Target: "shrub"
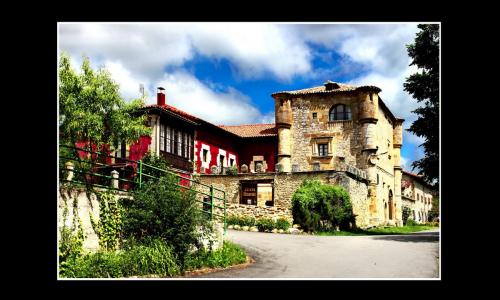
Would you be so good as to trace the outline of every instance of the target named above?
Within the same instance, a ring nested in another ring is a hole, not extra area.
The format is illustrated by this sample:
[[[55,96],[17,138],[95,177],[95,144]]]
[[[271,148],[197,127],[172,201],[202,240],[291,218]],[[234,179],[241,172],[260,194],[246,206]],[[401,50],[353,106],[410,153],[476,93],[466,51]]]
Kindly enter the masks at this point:
[[[409,218],[406,223],[406,226],[417,226],[418,224],[416,221],[411,218]]]
[[[237,167],[235,165],[230,167],[226,170],[226,174],[229,175],[237,175],[238,173]]]
[[[243,217],[237,216],[229,216],[226,220],[228,225],[238,225],[242,227],[245,226],[250,226],[248,227],[255,226],[256,222],[255,218],[247,216],[241,216]]]
[[[166,159],[151,152],[147,152],[147,153],[142,159],[143,163],[144,163],[163,170],[168,170],[169,168],[169,163]],[[145,165],[143,165],[143,172],[146,174],[159,178],[167,175],[167,173],[150,167]],[[152,178],[144,175],[143,180],[145,182],[149,181],[154,178]]]
[[[276,227],[277,229],[281,229],[285,231],[290,227],[290,223],[286,219],[282,218],[279,218],[276,222]]]
[[[406,223],[411,214],[411,209],[409,207],[405,206],[403,206],[402,211],[402,218],[403,224],[407,224]]]
[[[305,231],[329,230],[337,226],[343,229],[349,229],[350,225],[355,223],[355,216],[352,211],[352,205],[350,201],[349,194],[341,187],[323,184],[317,180],[312,181],[306,180],[302,184],[293,195],[292,200],[292,210],[294,222],[300,225]]]
[[[275,223],[272,219],[266,218],[261,218],[257,220],[256,225],[259,231],[263,232],[268,231],[270,231],[275,228]]]
[[[137,190],[133,192],[133,199],[123,199],[123,235],[126,239],[132,237],[140,241],[146,238],[158,238],[171,245],[182,269],[184,266],[184,261],[189,250],[194,246],[198,248],[201,246],[200,240],[205,231],[208,231],[210,227],[206,219],[202,217],[194,192],[180,188],[176,184],[178,179],[173,175],[167,174],[156,181],[151,181],[144,184],[143,188]],[[202,231],[198,230],[201,226]]]
[[[108,252],[98,252],[85,255],[69,262],[65,269],[61,271],[61,276],[75,278],[125,277],[141,275],[148,275],[171,276],[181,273],[176,261],[172,248],[166,244],[163,240],[157,239],[153,239],[143,244],[134,244],[127,247],[124,251]]]

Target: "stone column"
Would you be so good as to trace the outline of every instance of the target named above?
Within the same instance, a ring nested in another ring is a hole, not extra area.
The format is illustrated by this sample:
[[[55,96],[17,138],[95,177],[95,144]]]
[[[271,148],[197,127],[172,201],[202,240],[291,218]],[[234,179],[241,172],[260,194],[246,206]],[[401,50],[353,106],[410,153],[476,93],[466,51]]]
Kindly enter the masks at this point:
[[[65,163],[65,168],[67,172],[66,176],[66,180],[71,181],[73,181],[72,180],[74,176],[74,164],[71,162],[69,161]]]
[[[111,181],[111,187],[118,189],[119,187],[119,179],[118,181],[119,176],[119,172],[115,170],[111,171],[112,180]]]

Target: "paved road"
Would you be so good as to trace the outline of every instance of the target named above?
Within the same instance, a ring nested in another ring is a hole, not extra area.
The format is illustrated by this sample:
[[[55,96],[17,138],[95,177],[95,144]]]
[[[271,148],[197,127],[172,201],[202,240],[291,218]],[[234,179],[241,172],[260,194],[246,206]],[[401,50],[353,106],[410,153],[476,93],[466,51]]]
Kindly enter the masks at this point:
[[[405,235],[365,236],[318,236],[277,234],[228,230],[228,239],[242,246],[256,262],[246,268],[221,271],[202,275],[195,277],[224,278],[435,278],[439,277],[439,230],[434,230]]]

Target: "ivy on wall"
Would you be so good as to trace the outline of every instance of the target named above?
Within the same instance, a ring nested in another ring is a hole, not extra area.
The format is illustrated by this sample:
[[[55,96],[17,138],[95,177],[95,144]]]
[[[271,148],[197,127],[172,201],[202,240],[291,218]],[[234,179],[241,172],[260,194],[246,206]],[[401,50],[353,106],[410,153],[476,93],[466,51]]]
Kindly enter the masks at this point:
[[[90,213],[91,224],[99,239],[99,244],[101,248],[108,250],[113,250],[118,248],[121,239],[122,221],[121,214],[122,216],[122,208],[114,192],[110,191],[104,192],[96,192],[99,202],[100,209],[98,222]]]

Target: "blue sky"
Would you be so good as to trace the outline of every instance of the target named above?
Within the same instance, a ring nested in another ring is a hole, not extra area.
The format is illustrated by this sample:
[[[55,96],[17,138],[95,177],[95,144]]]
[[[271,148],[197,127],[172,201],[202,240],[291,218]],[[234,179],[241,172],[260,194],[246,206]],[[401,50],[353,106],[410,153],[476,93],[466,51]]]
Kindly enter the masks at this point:
[[[416,23],[402,24],[287,24],[265,23],[59,23],[58,48],[69,53],[76,68],[81,64],[83,55],[88,56],[94,67],[105,66],[120,86],[123,97],[127,100],[139,97],[139,84],[144,84],[148,94],[148,103],[155,103],[156,87],[162,86],[166,89],[167,103],[214,123],[231,125],[274,122],[274,102],[270,95],[277,91],[298,89],[321,85],[327,80],[357,85],[362,84],[376,85],[382,89],[380,96],[396,116],[405,118],[404,128],[408,128],[417,117],[410,112],[419,106],[403,89],[404,78],[417,71],[407,54],[405,44],[412,43],[418,30]],[[422,157],[423,153],[419,146],[423,140],[405,131],[402,152],[403,167],[409,171],[411,162]]]

